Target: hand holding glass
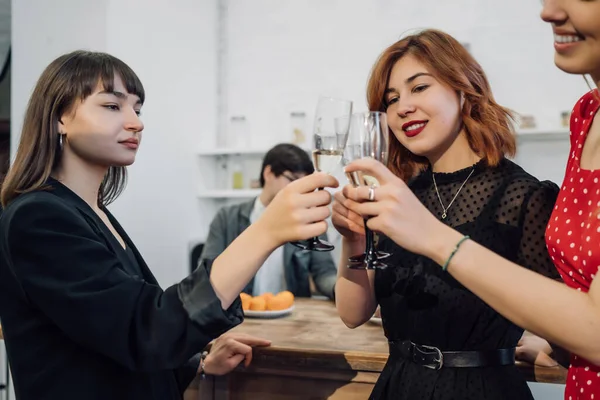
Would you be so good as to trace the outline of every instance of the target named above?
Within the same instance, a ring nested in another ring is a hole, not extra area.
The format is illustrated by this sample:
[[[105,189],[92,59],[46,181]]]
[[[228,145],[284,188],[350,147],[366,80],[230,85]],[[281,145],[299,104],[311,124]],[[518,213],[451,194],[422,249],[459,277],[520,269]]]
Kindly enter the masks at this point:
[[[381,112],[354,113],[350,118],[348,137],[347,142],[341,161],[346,165],[355,160],[367,157],[373,158],[386,165],[389,149],[389,133],[386,114]],[[374,234],[367,226],[368,217],[363,216],[364,220],[366,239],[366,249],[363,254],[351,257],[348,261],[348,268],[355,269],[382,269],[389,266],[380,260],[389,257],[388,253],[375,251]],[[379,186],[377,179],[371,176],[365,175],[359,171],[346,174],[353,187],[364,186],[374,188]],[[336,122],[344,126],[344,118],[339,118]]]
[[[340,100],[327,97],[320,97],[316,111],[314,127],[314,140],[313,161],[315,169],[320,172],[330,173],[334,171],[337,166],[340,162],[347,138],[349,117],[352,111],[352,101]],[[292,242],[293,245],[306,250],[321,251],[330,251],[334,249],[334,246],[327,242],[316,237],[307,241],[297,242]],[[342,117],[346,117],[346,124],[336,124],[336,119]]]

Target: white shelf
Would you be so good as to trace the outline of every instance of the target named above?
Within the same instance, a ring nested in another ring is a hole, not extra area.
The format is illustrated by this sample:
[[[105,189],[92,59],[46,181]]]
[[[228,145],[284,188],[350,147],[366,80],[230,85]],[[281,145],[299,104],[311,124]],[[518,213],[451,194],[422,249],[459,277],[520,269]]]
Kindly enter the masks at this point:
[[[211,149],[202,149],[196,154],[203,156],[211,156],[234,155],[238,154],[243,155],[262,155],[268,151],[268,149],[258,148],[215,148]]]
[[[199,198],[211,199],[236,198],[248,198],[257,197],[261,193],[261,189],[232,189],[230,190],[209,190],[201,191],[198,195]]]
[[[546,141],[569,140],[569,136],[570,132],[567,128],[551,129],[545,129],[536,128],[532,129],[523,129],[517,130],[517,140],[522,141]]]
[[[254,155],[261,156],[265,154],[271,147],[267,148],[219,148],[205,149],[201,149],[196,153],[201,156],[210,156],[212,157],[230,155]],[[312,150],[308,148],[302,147],[301,148],[309,153]]]

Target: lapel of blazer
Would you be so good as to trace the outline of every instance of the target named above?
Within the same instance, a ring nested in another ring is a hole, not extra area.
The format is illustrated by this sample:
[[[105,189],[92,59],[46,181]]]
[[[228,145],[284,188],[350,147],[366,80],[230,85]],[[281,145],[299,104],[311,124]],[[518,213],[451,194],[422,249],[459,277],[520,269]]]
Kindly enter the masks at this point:
[[[129,266],[133,269],[129,258],[112,233],[101,219],[85,201],[63,184],[52,178],[50,178],[47,183],[51,190],[50,192],[58,196],[77,209],[97,235],[103,240],[106,245],[118,259],[122,265],[121,269],[128,273],[130,272],[123,266]],[[109,220],[117,232],[133,252],[146,281],[153,284],[157,284],[156,280],[131,240],[120,225],[108,210],[104,207],[101,209],[106,213]]]

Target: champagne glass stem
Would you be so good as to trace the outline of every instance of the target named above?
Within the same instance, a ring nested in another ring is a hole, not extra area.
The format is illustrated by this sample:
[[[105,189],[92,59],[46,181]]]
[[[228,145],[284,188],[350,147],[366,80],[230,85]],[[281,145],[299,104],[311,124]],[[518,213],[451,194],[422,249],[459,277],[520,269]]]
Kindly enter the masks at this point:
[[[373,231],[368,228],[367,225],[367,218],[365,218],[364,221],[366,241],[365,260],[365,262],[369,263],[375,259],[376,259],[375,251],[374,246],[374,235]]]

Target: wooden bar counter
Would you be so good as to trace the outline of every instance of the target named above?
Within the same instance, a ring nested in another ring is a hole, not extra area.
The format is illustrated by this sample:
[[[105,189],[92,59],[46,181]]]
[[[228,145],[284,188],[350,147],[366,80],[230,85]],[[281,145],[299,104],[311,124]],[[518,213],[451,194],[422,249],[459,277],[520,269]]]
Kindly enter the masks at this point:
[[[354,330],[349,329],[342,323],[332,302],[313,299],[296,299],[295,308],[290,315],[276,319],[260,319],[248,318],[234,330],[272,340],[271,347],[255,350],[251,366],[247,368],[240,367],[227,376],[210,378],[201,385],[198,398],[203,400],[290,399],[327,399],[362,400],[367,399],[388,357],[388,346],[381,326],[370,322]],[[528,381],[552,383],[563,383],[567,372],[562,367],[546,368],[520,363],[519,367]]]

